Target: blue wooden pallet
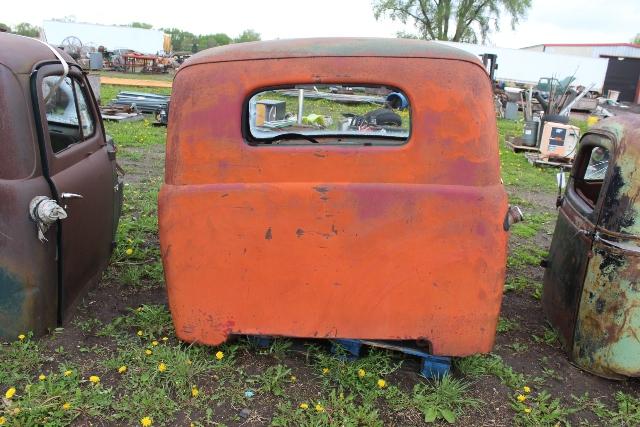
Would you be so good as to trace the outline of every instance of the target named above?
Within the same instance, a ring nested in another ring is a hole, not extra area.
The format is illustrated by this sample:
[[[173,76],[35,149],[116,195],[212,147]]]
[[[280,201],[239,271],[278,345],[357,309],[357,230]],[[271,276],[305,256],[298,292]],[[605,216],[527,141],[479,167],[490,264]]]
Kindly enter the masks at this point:
[[[346,351],[349,359],[357,359],[360,355],[361,350],[363,345],[397,351],[410,355],[419,357],[421,360],[421,367],[420,371],[421,375],[427,378],[440,378],[449,373],[451,368],[451,358],[446,356],[436,356],[414,347],[400,345],[396,342],[384,341],[354,340],[355,339],[334,339],[332,342],[332,352],[339,352],[338,347]]]

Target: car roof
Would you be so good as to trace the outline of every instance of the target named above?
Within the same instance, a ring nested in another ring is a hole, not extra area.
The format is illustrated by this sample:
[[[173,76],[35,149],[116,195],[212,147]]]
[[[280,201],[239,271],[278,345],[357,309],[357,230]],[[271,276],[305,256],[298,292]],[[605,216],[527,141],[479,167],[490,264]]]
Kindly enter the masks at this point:
[[[10,69],[16,74],[26,74],[31,72],[37,63],[48,60],[58,61],[53,52],[42,42],[33,38],[0,32],[0,46],[3,46],[0,50],[0,63]],[[69,63],[75,64],[75,61],[67,54],[59,50],[62,57]]]
[[[182,67],[199,64],[221,62],[252,60],[294,58],[317,57],[389,57],[445,59],[467,61],[481,65],[479,59],[473,54],[442,44],[420,40],[396,38],[309,38],[305,39],[276,40],[230,44],[205,50],[193,55]]]

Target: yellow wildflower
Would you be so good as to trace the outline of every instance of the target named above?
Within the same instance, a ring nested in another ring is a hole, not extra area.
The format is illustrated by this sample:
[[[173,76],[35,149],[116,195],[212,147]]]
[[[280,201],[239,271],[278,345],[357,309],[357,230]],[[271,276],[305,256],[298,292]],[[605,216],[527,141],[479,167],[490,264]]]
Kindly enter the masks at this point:
[[[13,409],[12,414],[14,415],[18,415],[21,411],[22,410],[18,407],[17,407]]]
[[[137,335],[141,337],[143,336],[143,332],[144,331],[140,330],[138,332],[137,330]]]
[[[524,386],[523,389],[524,393],[530,393],[531,391],[530,387],[526,386]]]
[[[98,376],[94,375],[93,375],[89,377],[89,381],[92,383],[97,384],[100,382],[100,378]]]
[[[520,402],[522,402],[526,400],[526,396],[525,396],[521,394],[520,393],[517,397],[517,400]]]
[[[529,407],[525,407],[524,410],[524,412],[528,414],[529,413],[531,412],[531,408]]]
[[[193,398],[198,397],[199,393],[199,391],[197,387],[195,386],[193,386],[191,390],[191,394]]]
[[[297,381],[297,377],[292,375],[290,378],[290,382],[295,383]]]
[[[309,408],[309,405],[308,404],[303,402],[299,405],[300,409],[301,409],[305,410]]]
[[[0,416],[0,426],[5,425],[6,421],[6,418],[4,416]]]
[[[25,340],[26,338],[27,337],[23,334],[19,334],[21,335],[18,335],[18,339],[21,341]]]
[[[128,248],[125,252],[127,253],[125,254],[129,256],[133,254],[133,250],[132,248]]]
[[[40,381],[44,381],[46,378],[47,377],[43,374],[40,374],[38,378]]]
[[[62,407],[65,410],[69,410],[71,408],[71,404],[68,402],[67,402],[63,404]]]
[[[380,388],[385,388],[386,386],[387,385],[385,380],[383,379],[379,379],[377,382],[377,386]]]
[[[124,366],[119,367],[118,372],[121,374],[125,373],[127,370],[127,366],[123,365]]]
[[[327,375],[330,371],[330,369],[325,367],[325,368],[322,369],[322,371],[323,375]]]
[[[322,412],[324,411],[324,407],[319,403],[315,405],[315,410],[318,412]]]
[[[190,365],[192,364],[192,361],[188,359],[185,361],[185,364]]]
[[[222,360],[224,357],[224,353],[222,351],[218,351],[215,355],[216,359],[218,360]]]
[[[164,336],[166,337],[162,337],[162,341],[166,342],[167,340],[168,342],[168,337]]]
[[[144,427],[148,427],[152,426],[153,422],[152,418],[147,416],[148,417],[143,417],[140,421],[141,425]]]
[[[16,391],[15,387],[11,387],[6,391],[5,396],[8,399],[10,399],[15,395]]]
[[[165,363],[161,362],[158,366],[158,371],[161,372],[165,372],[167,369],[167,365]]]
[[[145,352],[146,355],[151,355],[152,353],[153,352],[149,349],[146,349]]]
[[[66,377],[71,376],[73,373],[73,371],[69,370],[67,370],[62,374]]]
[[[153,345],[151,346],[156,346],[160,343],[159,342],[154,340],[151,344]]]
[[[362,378],[365,377],[366,373],[367,372],[363,369],[359,369],[357,372],[358,377]]]

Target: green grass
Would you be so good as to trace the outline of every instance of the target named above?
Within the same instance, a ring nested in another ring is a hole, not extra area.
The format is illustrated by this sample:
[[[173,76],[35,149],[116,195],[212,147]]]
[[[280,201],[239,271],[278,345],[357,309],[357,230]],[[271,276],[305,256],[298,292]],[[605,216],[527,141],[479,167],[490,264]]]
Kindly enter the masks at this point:
[[[173,73],[152,74],[136,73],[125,72],[105,71],[100,71],[100,76],[127,79],[149,80],[160,81],[172,81],[175,74]],[[151,88],[144,88],[145,90]]]
[[[516,247],[508,257],[507,266],[516,269],[528,266],[532,266],[536,267],[540,265],[540,261],[544,259],[548,256],[548,252],[546,250],[536,246],[530,245]]]
[[[525,238],[531,238],[537,235],[541,230],[547,233],[547,234],[553,231],[548,227],[555,222],[556,215],[548,212],[544,212],[526,216],[524,221],[514,224],[510,231],[513,235]]]

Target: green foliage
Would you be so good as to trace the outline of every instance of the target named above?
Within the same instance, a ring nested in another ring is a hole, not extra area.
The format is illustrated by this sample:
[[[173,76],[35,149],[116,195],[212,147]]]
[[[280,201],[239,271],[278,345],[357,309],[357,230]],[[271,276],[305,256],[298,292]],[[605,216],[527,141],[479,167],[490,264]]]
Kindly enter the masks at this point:
[[[111,388],[105,388],[99,383],[95,384],[79,376],[77,369],[70,367],[66,367],[59,373],[51,373],[41,380],[36,379],[25,386],[18,388],[13,398],[4,402],[4,408],[0,409],[0,416],[4,416],[7,421],[8,425],[21,426],[33,426],[37,425],[56,426],[65,426],[70,424],[80,415],[86,418],[103,417],[105,411],[110,408],[113,397]]]
[[[0,346],[0,384],[11,386],[15,385],[22,381],[26,381],[34,376],[36,372],[44,362],[40,348],[37,342],[33,341],[31,333],[26,333],[23,340],[18,339],[8,344]]]
[[[507,265],[511,268],[521,268],[527,266],[539,266],[541,260],[542,260],[548,256],[548,252],[545,250],[536,246],[526,245],[528,246],[520,246],[515,248],[508,257]]]
[[[242,32],[238,37],[234,38],[234,42],[237,43],[249,42],[253,41],[257,41],[261,40],[260,34],[251,29],[247,29]]]
[[[498,23],[501,13],[506,12],[511,18],[511,26],[513,30],[520,18],[524,17],[531,4],[531,0],[474,0],[468,1],[458,0],[448,1],[426,0],[375,0],[373,4],[374,15],[377,20],[384,15],[403,23],[412,22],[418,31],[417,37],[429,40],[446,40],[476,43],[486,40],[492,29],[499,30]],[[407,36],[403,32],[401,36]]]
[[[284,390],[284,385],[290,378],[291,371],[292,370],[283,365],[279,364],[268,367],[262,374],[257,376],[256,381],[260,386],[260,391],[270,393],[275,396],[279,396],[281,397],[285,395]]]
[[[40,31],[38,27],[25,22],[24,22],[15,26],[12,32],[21,35],[29,37],[34,37],[34,38],[39,36]]]
[[[504,292],[519,292],[527,288],[531,284],[531,280],[525,276],[516,276],[514,277],[508,277],[505,284]]]
[[[519,401],[516,397],[512,398],[511,407],[516,413],[514,419],[514,423],[519,426],[567,426],[571,425],[567,417],[580,409],[578,408],[568,408],[563,406],[558,398],[552,399],[551,395],[546,391],[542,391],[534,396],[528,395],[524,401]]]
[[[536,236],[540,230],[545,230],[550,231],[549,227],[555,220],[555,215],[548,212],[544,212],[542,213],[534,214],[526,216],[524,221],[514,224],[510,231],[514,235],[525,238],[530,238]]]
[[[615,393],[616,409],[612,410],[598,400],[594,401],[592,410],[602,421],[611,425],[631,426],[640,425],[640,398],[632,396],[621,391]]]
[[[417,409],[423,414],[425,422],[429,423],[444,420],[451,424],[455,423],[458,417],[463,413],[465,408],[478,408],[482,401],[468,396],[469,392],[470,384],[461,379],[455,379],[447,375],[440,379],[437,379],[427,383],[420,383],[415,385],[413,391],[413,401]]]
[[[533,335],[533,340],[538,343],[544,343],[551,346],[555,346],[559,341],[559,336],[557,331],[548,326],[546,326],[542,336]]]
[[[133,28],[152,29],[154,25],[150,24],[141,22],[132,22],[132,23],[128,25]]]
[[[500,356],[493,354],[487,355],[475,355],[463,358],[454,359],[454,365],[459,372],[465,375],[473,377],[489,375],[497,376],[506,386],[513,388],[521,388],[527,383],[525,375],[514,371],[513,369],[504,362]]]
[[[497,327],[496,331],[499,333],[505,333],[518,328],[519,327],[519,323],[515,320],[508,319],[504,317],[501,316],[498,321]]]

